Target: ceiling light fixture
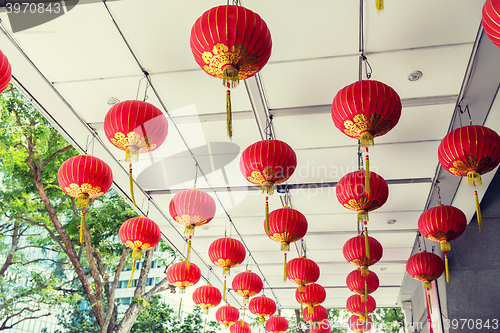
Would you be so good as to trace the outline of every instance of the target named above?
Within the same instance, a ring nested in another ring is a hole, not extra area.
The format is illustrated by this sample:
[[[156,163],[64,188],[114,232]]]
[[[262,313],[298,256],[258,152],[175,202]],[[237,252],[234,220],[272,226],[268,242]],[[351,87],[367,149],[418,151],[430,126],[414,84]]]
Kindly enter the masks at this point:
[[[424,74],[420,71],[414,71],[407,74],[407,79],[412,82],[419,80],[422,76]]]
[[[120,101],[120,100],[114,97],[110,97],[107,102],[108,105],[110,106],[114,106],[114,105],[119,103]]]
[[[394,219],[389,219],[388,221],[387,219],[387,224],[392,224],[396,223],[396,220]]]
[[[380,270],[383,271],[387,269],[387,267],[380,267]]]

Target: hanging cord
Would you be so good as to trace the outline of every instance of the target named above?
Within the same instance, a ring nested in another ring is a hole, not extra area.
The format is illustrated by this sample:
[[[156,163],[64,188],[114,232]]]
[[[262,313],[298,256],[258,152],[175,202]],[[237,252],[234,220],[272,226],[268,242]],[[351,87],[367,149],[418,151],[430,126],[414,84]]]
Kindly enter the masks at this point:
[[[197,161],[196,160],[195,169],[194,183],[193,187],[196,188],[197,181],[198,175],[198,169],[199,165]]]
[[[358,140],[358,153],[357,151],[358,159],[358,170],[360,170],[364,168],[363,158],[362,153],[361,146],[361,142],[362,141]]]
[[[271,140],[275,139],[274,129],[273,122],[273,118],[275,118],[271,115],[269,115],[266,126],[264,131],[265,133],[266,139]]]
[[[438,205],[441,205],[442,204],[442,200],[441,197],[439,183],[441,182],[437,181],[436,180],[434,187],[435,185],[436,191],[437,189]]]
[[[146,75],[143,76],[145,77],[143,77],[139,80],[136,96],[135,100],[138,100],[139,98],[139,94],[141,85],[143,80],[146,79]],[[147,87],[146,88],[147,90]]]
[[[371,66],[368,61],[366,56],[364,55],[362,55],[362,58],[364,62],[365,66],[365,70],[366,78],[369,79],[371,78],[372,74],[373,71]]]

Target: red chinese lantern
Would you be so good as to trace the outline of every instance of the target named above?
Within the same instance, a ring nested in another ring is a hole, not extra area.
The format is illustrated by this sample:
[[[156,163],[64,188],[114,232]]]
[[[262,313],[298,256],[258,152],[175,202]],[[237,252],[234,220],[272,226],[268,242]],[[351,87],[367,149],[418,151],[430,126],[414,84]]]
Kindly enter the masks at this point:
[[[62,190],[69,195],[77,199],[76,204],[82,208],[81,222],[80,227],[80,242],[82,245],[84,238],[85,209],[89,204],[89,199],[97,198],[105,194],[110,188],[113,182],[113,174],[111,169],[105,162],[98,158],[90,155],[79,155],[66,160],[61,166],[58,171],[58,182]]]
[[[266,323],[265,326],[266,331],[270,333],[282,333],[288,330],[289,326],[288,320],[283,317],[275,315],[269,318]]]
[[[500,1],[496,0],[487,0],[484,5],[482,11],[482,24],[485,31],[487,35],[490,39],[495,45],[500,46]]]
[[[445,263],[446,279],[449,283],[449,273],[447,252],[451,250],[451,246],[449,242],[457,238],[465,231],[467,224],[467,220],[465,214],[459,209],[452,206],[444,205],[439,204],[435,207],[429,209],[422,213],[418,221],[418,227],[421,234],[425,237],[433,241],[440,242],[441,248],[445,255]]]
[[[168,133],[168,123],[164,114],[152,104],[146,102],[134,100],[128,100],[116,104],[110,108],[105,117],[104,122],[104,128],[105,134],[109,141],[116,147],[126,152],[125,161],[130,162],[129,167],[129,178],[131,193],[131,199],[136,206],[133,190],[132,163],[138,161],[138,154],[153,151],[160,147],[165,140]]]
[[[269,238],[277,242],[281,242],[281,251],[290,251],[290,243],[295,242],[303,238],[307,231],[308,226],[307,221],[304,215],[298,211],[287,206],[273,211],[268,216],[269,226],[266,230],[266,233]],[[286,270],[287,258],[285,252],[284,257],[284,281],[286,281]]]
[[[194,264],[191,264],[188,270],[184,262],[180,262],[170,266],[167,270],[166,275],[167,279],[170,284],[180,288],[180,293],[185,293],[185,288],[195,285],[200,280],[201,276],[201,272],[198,266]]]
[[[11,71],[11,66],[7,58],[4,53],[0,50],[0,93],[1,93],[6,89],[10,82],[12,76]]]
[[[264,295],[260,295],[262,296],[252,298],[249,303],[249,308],[250,312],[256,316],[261,324],[265,323],[264,322],[266,317],[272,316],[276,311],[276,302],[269,298]]]
[[[230,326],[230,332],[233,333],[251,333],[251,327],[248,323],[241,319],[237,321],[237,322]]]
[[[238,309],[228,304],[226,304],[218,309],[216,312],[215,316],[217,321],[218,322],[227,328],[228,327],[234,324],[238,321],[239,317],[239,313]]]
[[[184,234],[190,235],[189,236],[187,251],[187,259],[186,264],[189,268],[190,261],[191,239],[194,234],[195,227],[206,224],[212,220],[215,215],[216,209],[215,200],[207,193],[196,188],[192,188],[192,189],[180,191],[174,195],[170,202],[169,207],[170,214],[174,220],[185,227]]]
[[[368,213],[382,206],[387,201],[388,195],[388,187],[387,183],[382,177],[372,171],[369,176],[372,190],[368,193],[368,191],[365,191],[366,185],[365,178],[366,174],[361,169],[347,174],[340,179],[336,187],[336,195],[339,202],[346,208],[358,212],[358,223],[363,222],[364,226],[366,257],[371,257],[369,252],[370,250],[367,226],[367,221],[369,220]]]
[[[227,87],[226,96],[227,126],[228,136],[232,138],[232,126],[230,90],[238,85],[239,81],[253,76],[265,66],[271,54],[272,43],[270,32],[266,24],[259,15],[241,6],[228,5],[215,7],[205,12],[193,25],[191,32],[190,46],[195,59],[198,64],[207,74],[222,79],[223,85]]]
[[[287,277],[290,281],[299,285],[298,290],[302,292],[306,291],[305,286],[316,282],[319,278],[320,274],[320,270],[318,265],[312,260],[303,256],[298,258],[294,259],[287,263]]]
[[[369,167],[368,146],[374,144],[374,137],[383,135],[390,131],[398,122],[401,115],[402,106],[398,94],[390,87],[383,83],[372,80],[362,80],[349,85],[340,90],[336,95],[333,101],[332,108],[332,116],[335,126],[341,131],[348,136],[355,139],[360,140],[361,146],[366,147],[365,165],[366,179],[366,191],[368,194],[371,190],[370,183],[372,179],[368,177],[369,171]]]
[[[325,320],[324,319],[321,323],[317,323],[316,326],[316,327],[310,329],[309,332],[312,333],[331,333],[332,331],[332,324]]]
[[[315,329],[319,329],[320,324],[324,320],[328,319],[328,312],[326,308],[320,305],[316,305],[318,306],[315,306],[312,314],[307,311],[302,312],[303,318],[306,322],[310,322],[313,328]]]
[[[368,299],[368,294],[370,294],[377,290],[379,286],[379,280],[377,275],[373,272],[369,271],[368,275],[362,275],[360,270],[356,269],[347,275],[346,282],[348,288],[354,293],[362,296],[362,301]]]
[[[409,275],[415,279],[424,282],[424,288],[428,289],[432,289],[431,281],[438,279],[442,275],[444,271],[444,264],[442,259],[438,255],[424,251],[415,254],[409,258],[407,262],[406,269]]]
[[[305,291],[299,291],[298,287],[295,292],[295,297],[297,301],[301,304],[301,309],[304,304],[308,307],[308,313],[310,314],[314,313],[314,307],[322,303],[326,300],[326,292],[325,288],[318,284],[313,283],[305,286]]]
[[[352,315],[348,320],[348,328],[355,332],[367,332],[372,328],[373,322],[371,318],[369,316],[363,317],[355,315]]]
[[[221,302],[222,298],[221,292],[216,288],[210,285],[204,285],[206,286],[201,286],[194,290],[192,297],[195,304],[196,304],[204,309],[204,313],[208,315],[209,308],[215,307]]]
[[[370,294],[364,302],[362,296],[356,294],[351,296],[347,299],[346,306],[347,310],[352,313],[361,317],[363,317],[372,312],[376,310],[376,301]]]
[[[243,303],[244,305],[248,304],[249,298],[254,296],[261,292],[263,286],[263,282],[261,278],[256,274],[248,270],[244,271],[240,273],[235,276],[232,282],[232,288],[234,292],[243,297]]]
[[[157,224],[152,220],[144,216],[129,219],[123,223],[119,231],[119,237],[122,243],[132,249],[133,266],[130,279],[129,278],[128,287],[132,285],[134,273],[136,269],[136,260],[141,259],[141,251],[145,251],[153,248],[161,241],[161,233]]]
[[[483,126],[471,125],[458,128],[448,133],[442,141],[438,149],[438,157],[442,166],[451,173],[458,176],[467,177],[469,185],[475,188],[482,186],[481,175],[493,170],[500,162],[500,137],[495,131]],[[479,228],[482,226],[482,221],[477,191],[474,189],[474,194],[476,206],[477,217]]]
[[[361,235],[357,235],[346,242],[343,247],[343,254],[346,260],[350,263],[360,268],[363,275],[368,274],[368,267],[378,262],[381,258],[383,254],[383,249],[380,243],[376,239],[372,237],[368,237],[369,249],[368,254],[369,252],[370,256],[366,256],[367,253],[366,248],[365,238]]]
[[[223,275],[230,275],[230,269],[239,266],[243,262],[246,256],[246,251],[244,246],[239,240],[232,238],[228,237],[224,237],[216,240],[209,245],[208,253],[209,257],[213,264],[219,267],[223,268]]]

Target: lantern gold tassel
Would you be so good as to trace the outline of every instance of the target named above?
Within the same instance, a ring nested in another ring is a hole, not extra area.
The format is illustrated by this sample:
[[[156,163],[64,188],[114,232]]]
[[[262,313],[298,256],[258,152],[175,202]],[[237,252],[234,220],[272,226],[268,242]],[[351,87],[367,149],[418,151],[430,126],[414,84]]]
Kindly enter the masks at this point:
[[[450,283],[449,282],[449,267],[447,251],[444,251],[445,257],[445,268],[446,278],[446,282]]]
[[[368,292],[367,283],[365,280],[364,285],[364,295],[362,295],[361,300],[363,302],[367,302],[368,298]]]
[[[367,211],[361,210],[362,211],[358,211],[357,218],[359,220],[357,221],[362,223],[366,221],[369,221],[369,216]]]
[[[481,175],[478,173],[474,171],[471,171],[467,173],[467,175],[468,185],[472,187],[480,187],[482,186],[482,182]]]
[[[187,248],[186,263],[186,269],[189,270],[190,266],[191,250],[191,242],[192,244],[191,237],[193,236],[189,236],[188,244]]]
[[[451,244],[447,241],[442,241],[441,243],[440,241],[441,251],[445,252],[451,250]]]
[[[193,225],[189,224],[191,225],[186,225],[184,231],[184,235],[190,235],[190,236],[194,235],[195,229],[195,225]]]
[[[308,309],[308,314],[313,314],[314,312],[314,307],[310,304],[308,304],[307,311]]]
[[[87,207],[89,204],[89,195],[85,193],[81,193],[77,198],[76,203],[78,207]]]
[[[229,138],[232,138],[232,112],[231,99],[230,92],[229,88],[226,92],[226,107],[227,127],[227,133]]]
[[[186,287],[184,286],[182,286],[178,289],[180,289],[179,292],[179,294],[185,294],[186,292]]]
[[[368,196],[369,195],[371,191],[370,184],[370,172],[369,161],[369,157],[367,154],[365,157],[365,192]]]
[[[85,219],[85,207],[83,207],[82,210],[81,220],[80,227],[80,245],[82,245],[84,241]]]
[[[128,146],[126,150],[126,154],[125,161],[131,163],[133,163],[138,162],[139,158],[139,148],[136,146]]]
[[[365,245],[365,249],[367,260],[370,260],[370,252],[369,243],[368,232],[366,224],[366,220],[365,222],[364,233]]]
[[[243,299],[243,305],[247,305],[249,300],[249,296],[244,296]]]
[[[284,269],[283,282],[286,282],[287,280],[287,253],[284,253]]]
[[[424,281],[424,288],[430,290],[432,289],[432,285],[430,281]]]
[[[246,306],[245,305],[242,317],[242,320],[241,327],[244,327],[245,314],[246,310]]]
[[[301,292],[305,292],[305,285],[299,285],[298,289],[300,293]]]
[[[180,298],[180,303],[179,305],[177,318],[180,318],[182,303],[182,298]]]
[[[274,183],[270,181],[265,181],[262,185],[262,193],[266,192],[267,194],[272,195],[274,192]]]
[[[374,146],[374,138],[373,134],[367,131],[368,132],[365,132],[361,133],[360,139],[360,143],[362,147]]]
[[[301,305],[300,312],[301,316],[303,316],[303,303],[301,300],[300,305]]]
[[[223,270],[223,274],[224,276],[229,275],[230,275],[230,267],[224,267]]]
[[[206,327],[207,318],[205,318],[204,322],[203,333],[205,333]]]
[[[127,288],[129,288],[133,286],[133,276],[136,270],[136,261],[134,258],[133,265],[130,278],[129,279],[127,286]]]
[[[224,277],[223,292],[223,302],[227,301],[226,300],[226,292],[227,286],[226,277]]]
[[[222,78],[224,87],[225,86],[227,86],[227,88],[235,88],[238,86],[239,82],[239,70],[238,66],[230,65],[223,68]]]
[[[130,190],[132,203],[137,207],[137,205],[135,201],[134,192],[133,182],[132,167],[132,163],[130,163],[129,166],[129,178]]]
[[[477,191],[474,191],[475,202],[476,208],[476,212],[479,229],[479,233],[480,232],[482,225],[482,219],[480,207],[479,201],[477,193]]]
[[[382,11],[384,8],[384,0],[375,0],[375,2],[376,8],[378,12]]]
[[[260,317],[259,319],[259,323],[262,324],[266,323],[265,322],[265,318],[264,317]]]
[[[361,270],[361,274],[362,276],[366,276],[369,275],[369,270],[368,266],[362,266],[360,270]]]
[[[265,209],[265,222],[266,222],[265,226],[266,230],[266,234],[269,234],[270,230],[269,213],[269,209],[268,196],[266,196]]]
[[[290,244],[286,242],[282,242],[281,245],[281,251],[290,251]]]

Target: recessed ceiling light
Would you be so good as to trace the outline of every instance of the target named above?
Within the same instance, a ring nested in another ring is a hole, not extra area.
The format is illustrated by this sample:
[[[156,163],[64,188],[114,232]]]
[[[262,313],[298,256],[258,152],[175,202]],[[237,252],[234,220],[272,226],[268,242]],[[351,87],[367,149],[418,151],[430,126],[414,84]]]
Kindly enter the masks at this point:
[[[114,97],[112,97],[108,99],[107,104],[111,106],[112,106],[120,102],[120,100]]]
[[[407,74],[407,79],[412,82],[419,80],[422,76],[424,74],[420,71],[414,71]]]
[[[387,267],[380,267],[380,270],[383,271],[387,269]]]
[[[392,224],[396,223],[396,220],[394,219],[389,219],[388,221],[387,219],[387,224]]]
[[[200,228],[203,230],[208,230],[210,227],[211,226],[205,225],[204,225]]]

